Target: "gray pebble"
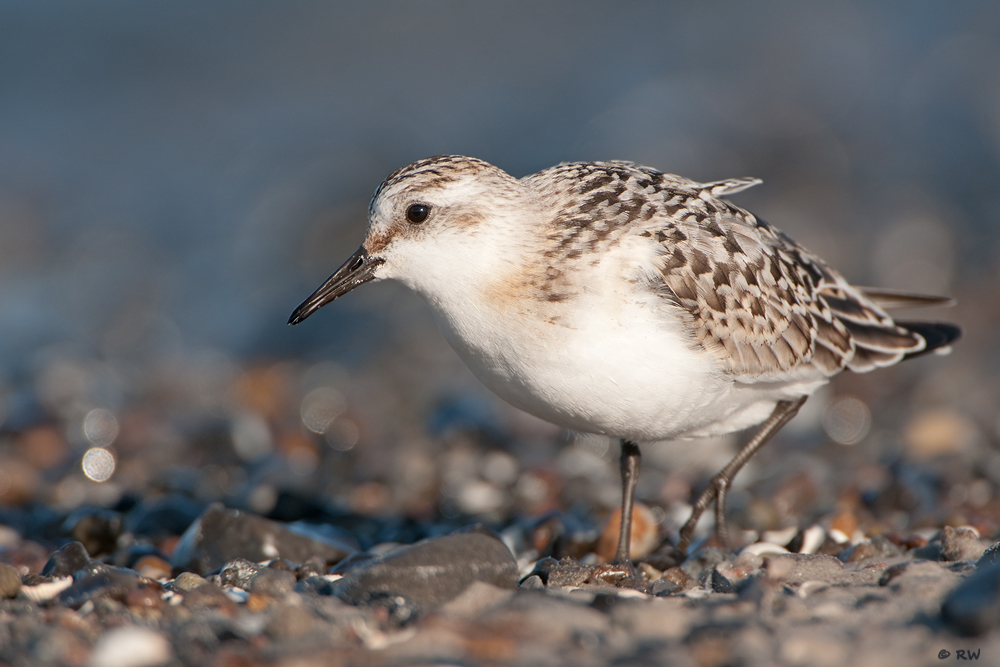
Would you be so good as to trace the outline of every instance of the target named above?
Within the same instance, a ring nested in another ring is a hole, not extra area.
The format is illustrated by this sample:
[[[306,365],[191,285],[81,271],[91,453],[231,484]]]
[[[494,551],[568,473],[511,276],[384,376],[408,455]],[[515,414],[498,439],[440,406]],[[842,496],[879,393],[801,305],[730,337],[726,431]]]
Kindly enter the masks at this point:
[[[253,577],[249,590],[254,593],[271,597],[278,598],[282,597],[294,591],[296,586],[296,578],[294,574],[290,572],[276,569],[262,569]]]
[[[976,561],[981,557],[987,548],[973,529],[966,527],[955,528],[948,526],[941,531],[940,539],[941,545],[941,560],[950,562],[967,560]]]
[[[573,587],[580,586],[590,578],[592,571],[590,566],[584,565],[573,559],[565,558],[549,568],[547,578],[542,578],[546,582],[548,586],[557,587]]]
[[[192,572],[183,572],[174,579],[172,583],[173,587],[181,591],[190,591],[208,583],[206,579]]]
[[[835,557],[826,555],[814,554],[783,554],[769,559],[766,567],[767,575],[772,578],[787,584],[796,585],[808,580],[823,580],[839,583],[846,583],[850,578],[849,573],[845,571],[843,563]]]
[[[334,584],[334,595],[351,604],[371,604],[398,607],[405,620],[415,612],[433,609],[454,598],[476,580],[502,588],[515,588],[517,584],[517,564],[507,547],[496,538],[477,533],[465,533],[425,540],[360,564]]]
[[[229,510],[218,504],[212,504],[185,532],[172,557],[174,567],[202,574],[215,570],[233,559],[240,558],[255,562],[284,557],[294,562],[301,562],[318,555],[329,563],[338,562],[357,549],[352,545],[340,542],[334,538],[319,531],[308,532],[304,526],[290,526],[239,510]]]

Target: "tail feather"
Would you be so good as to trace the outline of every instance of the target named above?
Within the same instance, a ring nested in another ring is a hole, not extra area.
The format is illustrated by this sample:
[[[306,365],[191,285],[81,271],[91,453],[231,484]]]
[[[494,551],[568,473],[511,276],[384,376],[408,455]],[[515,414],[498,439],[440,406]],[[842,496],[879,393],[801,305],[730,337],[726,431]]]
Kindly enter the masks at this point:
[[[918,294],[886,288],[865,287],[857,287],[862,293],[883,309],[894,309],[945,306],[955,305],[955,299],[948,297]]]

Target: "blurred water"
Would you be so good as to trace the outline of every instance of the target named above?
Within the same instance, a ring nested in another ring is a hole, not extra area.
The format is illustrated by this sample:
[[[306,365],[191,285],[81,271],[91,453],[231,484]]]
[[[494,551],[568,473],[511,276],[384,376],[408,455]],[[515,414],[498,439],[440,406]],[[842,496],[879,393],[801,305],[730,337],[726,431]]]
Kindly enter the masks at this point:
[[[357,247],[363,235],[366,201],[385,174],[417,158],[453,151],[482,157],[520,176],[568,159],[630,159],[702,180],[754,174],[766,183],[737,199],[824,256],[855,281],[958,292],[997,273],[1000,196],[1000,5],[994,2],[689,3],[233,2],[180,0],[158,3],[7,0],[0,9],[0,367],[7,376],[35,372],[55,349],[134,364],[217,349],[239,358],[296,354],[357,364],[398,340],[400,327],[413,336],[430,335],[429,319],[404,291],[377,286],[345,299],[302,327],[285,327],[288,312]]]

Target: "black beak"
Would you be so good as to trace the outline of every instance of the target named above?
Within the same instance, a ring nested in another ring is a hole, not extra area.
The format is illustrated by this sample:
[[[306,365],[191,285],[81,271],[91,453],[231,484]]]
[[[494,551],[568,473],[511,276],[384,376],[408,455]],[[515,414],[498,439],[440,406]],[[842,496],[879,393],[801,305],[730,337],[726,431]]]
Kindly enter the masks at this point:
[[[296,309],[291,315],[288,323],[292,325],[297,324],[305,319],[321,307],[364,283],[374,279],[374,271],[384,263],[384,259],[370,256],[365,248],[361,247],[321,286],[301,304]]]

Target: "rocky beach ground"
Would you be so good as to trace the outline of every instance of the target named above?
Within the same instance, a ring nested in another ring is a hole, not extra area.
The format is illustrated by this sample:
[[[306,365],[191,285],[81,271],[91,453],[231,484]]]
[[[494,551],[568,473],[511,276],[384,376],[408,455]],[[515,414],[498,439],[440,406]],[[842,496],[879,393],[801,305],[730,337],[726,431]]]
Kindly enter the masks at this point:
[[[561,664],[808,665],[938,664],[1000,656],[1000,574],[995,452],[990,435],[965,413],[940,407],[914,411],[900,407],[932,394],[953,360],[932,361],[939,374],[887,374],[874,389],[849,378],[814,399],[817,406],[759,457],[740,479],[729,503],[733,550],[718,548],[707,517],[687,559],[671,546],[692,498],[736,441],[696,441],[647,448],[634,538],[638,580],[604,564],[614,553],[619,492],[615,443],[587,436],[570,436],[473,392],[408,404],[408,375],[383,372],[396,367],[392,357],[350,374],[329,363],[198,364],[147,371],[140,386],[110,365],[57,358],[19,391],[11,391],[0,454],[0,664],[23,665]],[[126,397],[117,412],[91,405],[116,382]],[[904,419],[896,428],[878,426],[881,414]]]

